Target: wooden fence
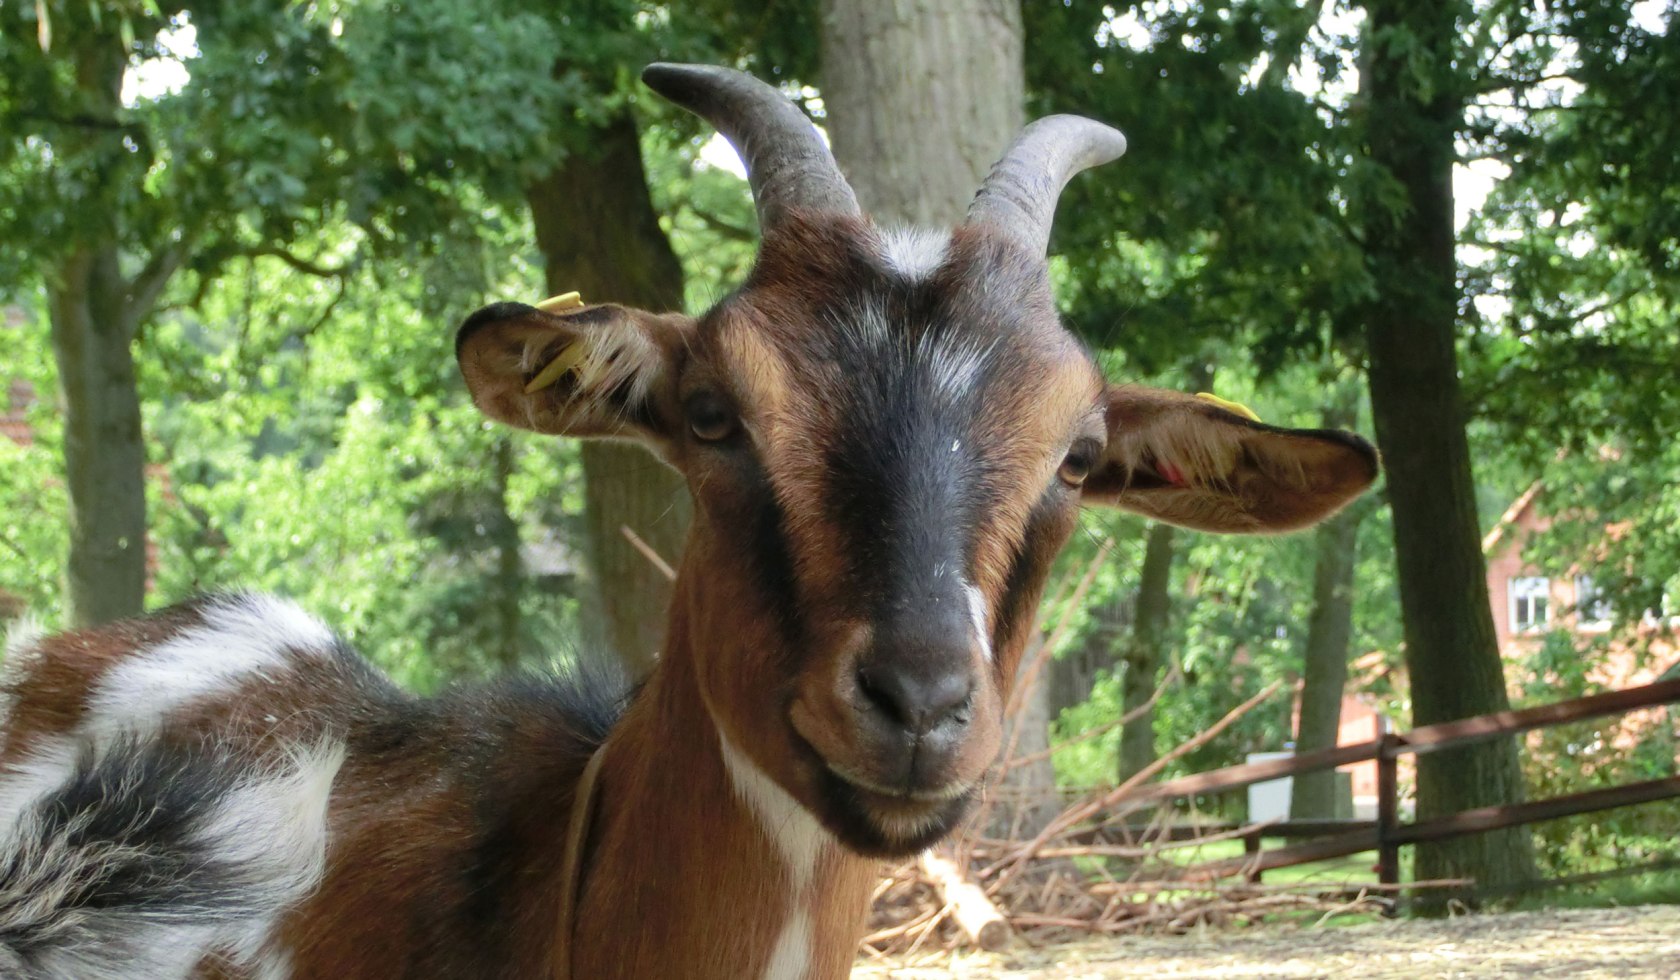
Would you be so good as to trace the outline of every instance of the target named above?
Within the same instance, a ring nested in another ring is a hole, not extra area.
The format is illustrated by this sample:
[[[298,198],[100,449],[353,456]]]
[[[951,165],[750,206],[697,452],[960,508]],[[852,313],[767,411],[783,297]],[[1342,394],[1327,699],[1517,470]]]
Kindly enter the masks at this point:
[[[1396,768],[1399,757],[1444,751],[1552,726],[1680,702],[1680,678],[1529,708],[1494,713],[1384,735],[1368,742],[1231,767],[1140,787],[1121,805],[1234,790],[1271,779],[1374,760],[1378,769],[1378,810],[1376,821],[1303,820],[1251,825],[1241,829],[1247,852],[1243,857],[1205,863],[1185,869],[1186,879],[1205,880],[1242,874],[1255,879],[1266,870],[1348,856],[1370,850],[1377,850],[1379,882],[1390,888],[1399,884],[1399,849],[1403,846],[1680,796],[1680,775],[1525,802],[1480,808],[1404,824],[1398,810]],[[1261,837],[1301,838],[1301,842],[1270,850],[1261,850]]]

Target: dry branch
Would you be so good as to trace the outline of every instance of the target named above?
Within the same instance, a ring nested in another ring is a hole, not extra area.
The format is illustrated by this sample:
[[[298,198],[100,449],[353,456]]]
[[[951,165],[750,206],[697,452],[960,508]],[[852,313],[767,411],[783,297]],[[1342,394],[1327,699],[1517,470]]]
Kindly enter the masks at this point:
[[[929,850],[920,855],[919,863],[922,871],[930,877],[951,909],[954,918],[973,942],[981,948],[990,951],[1001,949],[1009,940],[1011,932],[1008,922],[980,887],[967,879],[953,859]]]

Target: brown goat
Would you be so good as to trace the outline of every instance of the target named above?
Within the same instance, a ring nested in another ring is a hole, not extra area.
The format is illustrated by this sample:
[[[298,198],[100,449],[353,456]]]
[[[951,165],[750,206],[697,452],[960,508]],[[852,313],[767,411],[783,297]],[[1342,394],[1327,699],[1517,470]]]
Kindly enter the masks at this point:
[[[1378,472],[1374,449],[1349,433],[1276,429],[1195,397],[1107,383],[1053,305],[1045,256],[1054,202],[1071,175],[1121,154],[1121,134],[1084,118],[1050,117],[1027,128],[983,184],[964,224],[950,232],[883,230],[867,220],[810,122],[772,88],[727,69],[656,64],[643,76],[653,88],[716,124],[745,158],[764,236],[756,268],[740,288],[698,318],[601,305],[563,312],[505,303],[476,312],[458,332],[457,356],[474,400],[494,420],[550,434],[638,440],[685,476],[696,506],[658,667],[635,694],[592,677],[525,677],[423,700],[398,690],[296,606],[260,595],[211,596],[140,620],[52,637],[14,636],[7,659],[0,750],[0,973],[33,977],[281,977],[839,978],[849,971],[879,858],[909,856],[949,832],[970,807],[999,748],[1002,711],[1048,570],[1085,504],[1109,504],[1201,530],[1247,533],[1302,528],[1361,494]]]

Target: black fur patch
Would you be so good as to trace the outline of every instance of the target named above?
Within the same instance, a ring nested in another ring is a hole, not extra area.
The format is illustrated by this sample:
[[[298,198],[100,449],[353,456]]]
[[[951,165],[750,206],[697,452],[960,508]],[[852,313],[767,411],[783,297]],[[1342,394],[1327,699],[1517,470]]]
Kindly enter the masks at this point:
[[[129,738],[98,752],[91,742],[81,744],[64,782],[24,809],[0,859],[0,964],[6,955],[34,970],[55,953],[99,951],[120,957],[124,943],[144,942],[147,930],[170,925],[235,924],[274,913],[272,884],[204,846],[194,835],[202,820],[250,774],[250,760],[202,740],[184,744]]]

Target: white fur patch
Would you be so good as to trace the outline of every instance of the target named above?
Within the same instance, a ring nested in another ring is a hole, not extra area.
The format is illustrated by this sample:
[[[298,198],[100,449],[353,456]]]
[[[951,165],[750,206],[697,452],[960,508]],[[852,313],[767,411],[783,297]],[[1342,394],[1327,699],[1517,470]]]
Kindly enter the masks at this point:
[[[947,401],[954,401],[969,391],[978,383],[991,351],[991,346],[982,348],[963,336],[944,336],[935,341],[930,334],[924,334],[916,351],[917,358],[932,378],[936,392]]]
[[[25,616],[15,621],[8,629],[4,645],[3,663],[10,665],[15,661],[27,659],[46,632],[40,621],[31,616]]]
[[[935,331],[922,330],[912,342],[910,325],[893,323],[878,303],[856,304],[835,321],[835,329],[847,331],[869,349],[905,365],[912,371],[929,379],[935,396],[948,403],[956,401],[979,383],[996,344],[995,340],[983,347],[964,332],[951,330]]]
[[[983,596],[979,589],[973,585],[965,582],[962,587],[968,602],[976,640],[980,647],[984,658],[989,662],[994,658],[987,623],[987,613]]]
[[[319,655],[332,648],[336,640],[328,628],[294,604],[269,596],[246,594],[205,606],[203,621],[170,640],[131,656],[109,671],[90,696],[81,733],[101,739],[126,731],[141,733],[153,730],[174,710],[234,689],[253,678],[273,678],[297,657]]]
[[[109,872],[109,864],[132,866],[147,859],[145,838],[80,839],[71,825],[54,827],[34,804],[67,783],[75,770],[76,742],[56,739],[0,775],[0,849],[12,873],[0,886],[0,934],[29,937],[32,942],[15,948],[0,938],[0,975],[91,980],[194,976],[197,963],[213,953],[254,969],[264,980],[290,975],[287,957],[272,946],[277,919],[316,888],[325,867],[327,798],[346,751],[341,743],[328,742],[292,751],[276,769],[256,771],[194,815],[185,841],[208,864],[233,863],[243,872],[225,894],[204,899],[205,904],[152,907],[140,904],[82,907],[74,899],[85,883]],[[136,773],[122,773],[113,793],[143,792]],[[230,918],[204,914],[223,905],[240,913]],[[159,864],[159,873],[193,873],[167,864]]]
[[[812,946],[812,931],[810,914],[806,909],[801,908],[795,911],[780,933],[768,964],[763,975],[764,980],[803,980],[807,973]]]
[[[755,816],[766,837],[773,842],[786,863],[794,896],[801,894],[811,880],[820,850],[833,839],[811,815],[778,784],[758,768],[719,731],[719,740],[725,765],[737,795]]]
[[[806,810],[727,739],[720,729],[718,734],[723,759],[737,796],[743,801],[786,862],[789,886],[789,915],[780,932],[763,980],[800,980],[805,976],[811,952],[811,921],[805,898],[821,851],[834,840]]]
[[[33,666],[39,658],[39,642],[45,635],[44,626],[33,617],[25,616],[8,627],[3,648],[3,657],[0,661],[0,751],[7,742],[7,726],[15,704],[15,696],[9,691]]]
[[[333,783],[345,759],[345,745],[330,741],[293,752],[281,772],[244,784],[227,795],[202,821],[195,834],[205,853],[216,860],[246,867],[265,893],[258,904],[274,910],[267,916],[251,920],[248,927],[221,939],[240,962],[259,962],[279,914],[312,892],[325,872],[328,804]]]
[[[23,814],[44,797],[65,784],[73,772],[76,760],[76,746],[71,741],[56,739],[47,741],[29,755],[0,770],[0,852],[10,853],[17,844]]]
[[[924,279],[930,276],[944,264],[950,243],[949,231],[909,227],[883,229],[879,234],[880,257],[888,269],[912,281]]]

